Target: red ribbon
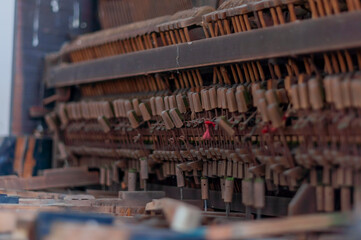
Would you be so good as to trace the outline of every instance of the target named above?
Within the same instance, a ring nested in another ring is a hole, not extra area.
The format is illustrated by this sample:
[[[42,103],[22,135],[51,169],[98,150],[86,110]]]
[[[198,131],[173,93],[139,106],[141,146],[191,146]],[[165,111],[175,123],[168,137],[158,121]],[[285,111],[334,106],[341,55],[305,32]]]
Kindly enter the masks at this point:
[[[202,137],[203,140],[210,140],[212,138],[210,132],[210,126],[215,127],[215,123],[211,121],[205,121],[206,130]]]

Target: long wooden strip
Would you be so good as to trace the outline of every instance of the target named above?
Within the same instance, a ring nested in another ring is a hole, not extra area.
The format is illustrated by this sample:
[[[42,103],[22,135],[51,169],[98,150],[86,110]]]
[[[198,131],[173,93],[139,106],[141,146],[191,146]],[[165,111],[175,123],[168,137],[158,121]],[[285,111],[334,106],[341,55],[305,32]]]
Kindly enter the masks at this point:
[[[14,176],[0,177],[0,188],[11,189],[36,190],[46,189],[51,188],[55,188],[70,187],[91,185],[100,183],[99,182],[98,172],[86,172],[82,174],[78,173],[74,174],[68,174],[61,176],[42,176],[29,178],[25,179]]]
[[[51,78],[47,79],[49,87],[58,87],[103,81],[110,79],[134,76],[153,73],[208,66],[220,64],[293,55],[305,54],[326,51],[342,48],[352,48],[361,46],[361,34],[358,30],[361,14],[356,12],[341,14],[324,18],[320,18],[312,20],[286,24],[272,28],[260,29],[256,31],[250,31],[240,34],[233,34],[220,38],[210,38],[192,42],[192,44],[180,44],[163,48],[159,48],[123,55],[75,64],[56,66],[50,70],[52,74],[48,74]],[[264,39],[271,39],[278,47],[274,48],[264,44]],[[311,36],[305,41],[303,36]]]
[[[352,222],[352,215],[334,213],[336,214],[322,214],[308,215],[278,219],[259,220],[259,221],[237,223],[228,225],[211,227],[206,230],[206,239],[210,240],[227,239],[243,239],[256,238],[266,236],[268,237],[286,234],[302,233],[326,230],[338,226],[344,226]]]

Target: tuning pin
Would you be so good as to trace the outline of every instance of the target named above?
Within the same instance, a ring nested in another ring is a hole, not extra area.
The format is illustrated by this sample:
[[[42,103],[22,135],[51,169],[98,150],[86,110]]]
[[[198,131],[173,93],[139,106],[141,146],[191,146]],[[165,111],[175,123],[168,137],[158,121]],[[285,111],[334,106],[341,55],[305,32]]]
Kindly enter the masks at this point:
[[[151,120],[151,110],[149,106],[147,105],[149,104],[144,103],[140,103],[139,106],[139,110],[140,108],[141,115],[144,121],[148,121]]]

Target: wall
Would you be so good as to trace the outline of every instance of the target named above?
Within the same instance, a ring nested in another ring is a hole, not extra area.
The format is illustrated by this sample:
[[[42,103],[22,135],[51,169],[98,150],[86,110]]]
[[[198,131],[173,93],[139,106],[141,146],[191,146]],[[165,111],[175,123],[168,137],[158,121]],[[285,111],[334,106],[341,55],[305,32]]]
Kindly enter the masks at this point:
[[[31,134],[36,128],[44,124],[42,118],[31,118],[28,110],[32,107],[42,107],[42,100],[44,96],[44,88],[42,80],[44,62],[44,58],[48,53],[58,51],[64,43],[76,36],[82,34],[92,31],[97,28],[97,18],[95,13],[96,7],[96,1],[90,0],[16,0],[16,23],[14,63],[14,71],[12,103],[11,134],[16,135]]]
[[[1,2],[0,15],[1,30],[0,47],[0,71],[1,75],[0,84],[0,136],[8,135],[10,127],[10,116],[11,94],[12,63],[13,41],[14,17],[15,7],[14,9],[15,0],[6,0]]]

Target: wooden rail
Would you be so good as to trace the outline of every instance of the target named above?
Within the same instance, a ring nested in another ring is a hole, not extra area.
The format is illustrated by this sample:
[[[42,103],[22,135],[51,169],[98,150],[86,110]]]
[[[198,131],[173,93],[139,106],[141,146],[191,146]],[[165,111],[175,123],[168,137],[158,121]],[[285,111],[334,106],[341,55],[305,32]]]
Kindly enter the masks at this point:
[[[54,66],[46,75],[48,87],[60,87],[104,81],[117,78],[122,78],[147,74],[192,68],[209,66],[228,63],[287,56],[291,56],[342,49],[361,47],[361,29],[359,24],[361,20],[361,12],[351,12],[328,17],[307,20],[246,32],[181,44],[121,55],[74,64]]]

